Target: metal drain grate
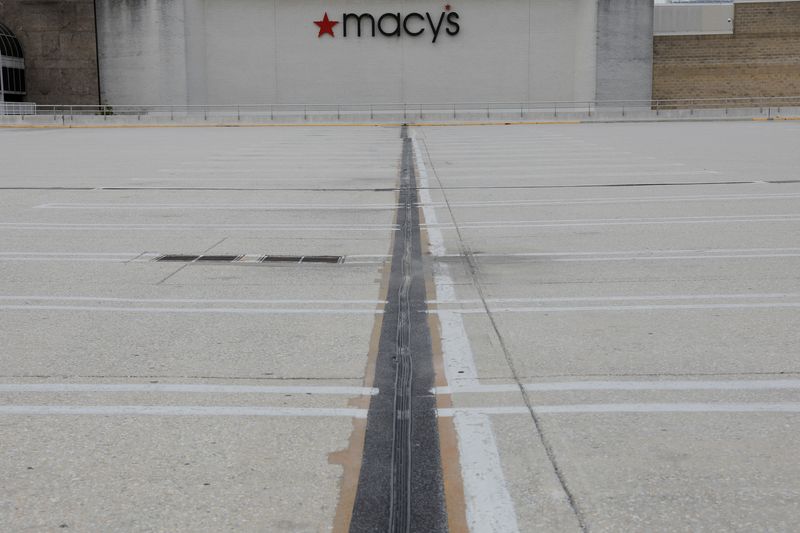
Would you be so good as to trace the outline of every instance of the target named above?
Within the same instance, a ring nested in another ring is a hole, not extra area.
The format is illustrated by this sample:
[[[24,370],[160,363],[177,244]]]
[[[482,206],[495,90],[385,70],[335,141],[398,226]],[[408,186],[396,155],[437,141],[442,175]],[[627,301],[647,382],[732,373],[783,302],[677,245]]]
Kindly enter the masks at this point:
[[[327,263],[336,264],[340,263],[344,258],[340,256],[304,256],[301,261],[303,263]]]
[[[302,256],[264,256],[258,261],[262,263],[267,262],[287,262],[298,263],[302,260]]]
[[[167,254],[159,257],[155,259],[155,261],[162,262],[191,262],[197,260],[201,256],[193,255]]]
[[[199,262],[232,262],[237,260],[243,256],[240,255],[203,255],[196,260]]]
[[[305,263],[322,263],[337,264],[343,261],[343,256],[274,256],[266,255],[258,262],[282,262]]]

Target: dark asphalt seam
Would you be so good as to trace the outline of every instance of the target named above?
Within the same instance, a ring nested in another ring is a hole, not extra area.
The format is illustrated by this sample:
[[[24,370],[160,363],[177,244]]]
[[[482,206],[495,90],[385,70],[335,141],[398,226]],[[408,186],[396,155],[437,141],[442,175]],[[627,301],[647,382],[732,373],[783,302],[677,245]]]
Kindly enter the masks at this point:
[[[435,398],[431,390],[435,382],[431,336],[427,320],[426,291],[423,264],[411,141],[404,126],[401,134],[403,141],[399,197],[396,221],[401,230],[395,233],[387,298],[381,330],[373,386],[380,392],[370,399],[363,456],[350,528],[350,533],[383,532],[446,532],[447,524]]]
[[[539,417],[534,410],[532,401],[519,375],[510,352],[497,324],[496,320],[487,303],[483,288],[479,278],[479,268],[473,254],[464,240],[458,223],[444,189],[440,187],[440,190],[457,235],[461,252],[465,259],[467,267],[486,314],[503,352],[504,357],[532,420],[534,428],[539,439],[542,444],[552,468],[567,499],[569,505],[575,516],[581,531],[588,532],[589,528],[582,512],[578,506],[573,493],[568,484],[555,455],[554,450],[545,433]],[[422,141],[430,166],[432,174],[437,183],[441,185],[433,160],[423,137]]]

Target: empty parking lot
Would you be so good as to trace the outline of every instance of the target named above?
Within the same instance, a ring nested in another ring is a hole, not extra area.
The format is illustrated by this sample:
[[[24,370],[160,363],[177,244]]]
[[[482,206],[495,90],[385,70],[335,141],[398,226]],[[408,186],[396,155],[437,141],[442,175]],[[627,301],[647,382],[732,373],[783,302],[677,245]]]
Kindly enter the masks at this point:
[[[799,468],[795,459],[800,425],[800,189],[797,122],[704,122],[488,126],[0,129],[0,529],[104,531],[371,531],[406,522],[416,531],[789,531],[800,518]]]

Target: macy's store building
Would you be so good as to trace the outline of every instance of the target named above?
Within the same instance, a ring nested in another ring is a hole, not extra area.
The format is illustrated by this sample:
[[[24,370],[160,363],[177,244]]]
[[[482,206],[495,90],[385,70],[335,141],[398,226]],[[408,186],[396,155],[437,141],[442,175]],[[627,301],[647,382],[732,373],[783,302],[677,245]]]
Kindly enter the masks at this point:
[[[43,103],[132,104],[405,103],[578,101],[652,98],[653,1],[646,0],[294,0],[70,0],[60,12],[63,20],[53,22],[66,32],[75,31],[74,38],[61,40],[81,44],[70,50],[60,50],[62,67],[72,61],[76,68],[60,75],[81,79],[36,92],[35,85],[47,86],[48,76],[38,50],[29,45],[25,60],[30,78],[28,100]],[[15,21],[36,16],[35,8],[22,13],[0,12],[0,19],[13,28]],[[36,24],[20,22],[17,26],[35,31]],[[20,35],[21,41],[38,42],[30,35]]]

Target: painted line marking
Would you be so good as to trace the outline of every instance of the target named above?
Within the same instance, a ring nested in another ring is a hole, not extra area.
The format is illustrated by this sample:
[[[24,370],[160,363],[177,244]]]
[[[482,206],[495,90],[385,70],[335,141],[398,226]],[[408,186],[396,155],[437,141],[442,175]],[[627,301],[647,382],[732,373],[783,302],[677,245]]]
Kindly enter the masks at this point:
[[[338,225],[334,224],[322,225],[257,224],[223,224],[219,225],[211,224],[67,224],[45,223],[24,223],[6,222],[0,224],[0,229],[41,230],[113,230],[156,231],[165,230],[169,231],[190,230],[254,231],[274,230],[287,231],[396,231],[397,227],[393,225]]]
[[[499,303],[575,302],[588,301],[655,301],[688,300],[735,299],[779,299],[800,297],[800,293],[782,293],[742,294],[712,294],[666,295],[618,296],[580,297],[556,297],[534,298],[487,298],[486,302]],[[466,299],[443,302],[435,299],[427,303],[439,304],[456,304],[481,303],[481,299]],[[4,299],[0,295],[0,300]]]
[[[528,169],[529,165],[535,165],[531,170],[543,171],[560,170],[587,169],[615,169],[619,168],[630,169],[641,168],[652,169],[685,167],[684,163],[664,163],[654,162],[632,163],[599,163],[593,162],[585,164],[541,164],[535,157],[518,162],[504,164],[499,161],[487,164],[470,164],[470,161],[463,164],[450,165],[446,168],[450,171],[462,168],[467,168],[478,171],[484,169],[497,171],[501,168],[523,168]],[[717,173],[717,171],[704,171]]]
[[[97,252],[35,252],[24,251],[20,252],[0,252],[0,256],[12,255],[13,256],[18,255],[41,256],[74,256],[78,257],[83,256],[99,256],[128,257],[137,257],[143,254],[140,252],[115,253]],[[151,254],[155,256],[159,254]]]
[[[588,391],[676,391],[699,390],[793,390],[800,389],[800,380],[759,380],[693,381],[689,380],[661,381],[586,381],[564,382],[545,382],[524,384],[525,390],[533,392]],[[438,387],[432,390],[437,394],[466,393],[488,393],[519,392],[519,387],[515,384],[474,384],[468,383],[462,384],[457,381],[446,387]]]
[[[331,417],[366,418],[367,411],[363,409],[345,408],[309,408],[263,407],[212,406],[174,406],[152,405],[86,406],[60,405],[0,405],[0,415],[89,415],[112,416],[247,416],[270,417]]]
[[[526,253],[475,253],[474,256],[480,258],[519,258],[530,259],[536,262],[537,258],[545,262],[617,262],[695,260],[745,259],[786,258],[800,257],[800,248],[762,248],[760,249],[720,249],[698,250],[652,250],[630,251],[586,252],[577,252],[555,251],[551,253],[534,252]],[[439,257],[450,259],[460,259],[464,257],[459,254],[447,254]]]
[[[452,383],[457,380],[463,383],[478,383],[478,374],[474,357],[466,330],[460,314],[439,310],[438,314],[441,330],[441,345],[443,354],[445,375],[448,383]]]
[[[686,176],[709,175],[717,175],[721,172],[713,171],[672,171],[668,172],[605,172],[591,173],[591,177],[663,177]],[[533,177],[545,178],[547,177],[570,178],[587,178],[587,172],[577,173],[562,173],[551,170],[544,173],[533,172],[531,168],[524,166],[520,166],[517,175],[513,175],[508,169],[504,172],[502,177],[506,179]],[[449,181],[474,180],[485,180],[487,174],[483,173],[469,174],[463,172],[458,172],[455,174],[447,174],[442,176]],[[456,170],[449,166],[445,171]],[[752,181],[747,181],[743,183],[755,183]],[[470,169],[473,167],[466,167],[465,168]],[[497,176],[494,181],[498,181]]]
[[[603,311],[687,310],[722,309],[767,309],[800,308],[800,302],[775,302],[773,303],[753,303],[731,304],[720,303],[706,304],[645,305],[592,306],[580,306],[568,307],[564,306],[554,307],[517,307],[491,308],[490,311],[494,313],[537,313],[560,312]],[[445,312],[464,314],[484,314],[486,309],[478,308],[471,309],[453,309],[444,311],[436,310],[428,310],[427,312],[433,314]]]
[[[696,254],[700,253],[705,254],[749,253],[774,252],[800,252],[800,248],[742,248],[740,249],[708,249],[704,250],[694,249],[650,250],[607,251],[579,252],[562,251],[549,253],[537,252],[505,253],[496,253],[476,252],[472,255],[479,257],[542,257],[565,256],[601,256],[624,255],[653,254]],[[460,254],[447,254],[441,257],[452,258],[459,258],[464,257]]]
[[[463,321],[459,314],[440,310],[438,313],[441,330],[441,343],[446,381],[450,383],[457,379],[477,383],[478,375],[472,351]],[[430,197],[429,186],[429,178],[421,149],[415,135],[412,135],[412,145],[419,183],[419,186],[425,188],[420,193],[423,214],[428,225],[427,231],[430,251],[434,256],[440,256],[446,252],[443,236],[436,226],[437,216],[434,209],[423,205],[429,202]],[[434,269],[434,281],[438,301],[448,301],[456,299],[448,265],[439,263]]]
[[[344,210],[348,211],[359,210],[393,210],[397,207],[392,204],[346,204],[342,205],[336,204],[111,204],[69,203],[50,203],[34,206],[38,209],[62,209],[85,210],[174,210],[233,210],[280,211],[303,210]]]
[[[282,308],[260,309],[238,308],[166,308],[126,307],[77,306],[35,305],[0,305],[0,311],[63,311],[96,312],[143,313],[157,314],[162,313],[189,314],[232,314],[236,315],[259,314],[265,315],[272,314],[278,315],[283,314],[322,314],[329,315],[352,314],[383,314],[383,309],[294,309]]]
[[[0,257],[0,261],[11,262],[27,261],[32,262],[54,261],[63,262],[88,262],[111,263],[127,263],[135,258],[127,259],[97,258],[83,257],[54,257],[50,258],[40,257],[25,257],[21,256],[17,257],[12,257]]]
[[[363,387],[333,386],[259,386],[237,385],[195,384],[104,384],[40,383],[27,383],[25,384],[0,384],[0,393],[29,393],[100,392],[115,393],[126,392],[169,393],[210,393],[233,394],[306,394],[327,395],[370,396],[378,394],[378,389]]]
[[[784,402],[780,403],[626,403],[592,404],[544,405],[533,406],[532,409],[539,414],[571,414],[594,413],[722,413],[776,412],[777,413],[800,413],[800,402]],[[499,407],[447,408],[438,409],[438,417],[451,417],[461,413],[472,413],[490,415],[518,414],[530,416],[530,412],[526,406],[507,406]]]
[[[609,262],[664,261],[687,260],[751,259],[786,258],[793,258],[800,257],[800,252],[796,253],[753,254],[752,253],[740,254],[718,255],[686,255],[664,256],[641,256],[619,257],[597,257],[575,258],[550,258],[545,262]],[[491,256],[487,254],[483,256]]]
[[[0,252],[0,261],[50,261],[73,262],[95,262],[118,263],[125,263],[136,260],[145,261],[150,261],[161,254],[148,252],[114,253],[104,253],[100,252],[94,253],[44,252]]]
[[[452,414],[458,438],[459,457],[462,469],[462,474],[466,504],[467,521],[471,531],[478,532],[496,532],[513,533],[519,531],[514,506],[506,484],[497,446],[489,417],[483,413],[458,411]]]
[[[99,297],[89,296],[62,296],[0,295],[0,301],[80,301],[103,302],[146,303],[224,303],[260,305],[267,304],[371,304],[379,305],[386,303],[381,300],[321,300],[289,299],[191,299],[172,299],[138,298]]]
[[[466,518],[471,531],[518,533],[518,526],[513,501],[509,493],[503,472],[498,449],[489,417],[481,414],[465,413],[454,417],[454,425],[457,436],[466,510]],[[445,312],[439,314],[442,355],[447,384],[456,382],[478,386],[478,373],[468,336],[461,315]],[[437,219],[435,209],[424,204],[430,203],[429,179],[422,152],[414,134],[410,137],[420,188],[419,196],[424,219],[432,225],[426,229],[430,253],[436,257],[447,253],[442,233],[436,226]],[[437,301],[455,301],[454,284],[447,264],[434,263],[433,274]]]
[[[548,221],[544,220],[530,221],[496,221],[476,223],[465,223],[458,226],[463,229],[482,229],[544,227],[576,227],[599,226],[640,225],[704,224],[713,223],[744,223],[767,222],[795,222],[800,221],[800,214],[773,215],[768,214],[764,215],[740,216],[688,217],[639,218],[558,220]],[[437,226],[442,230],[456,230],[455,226],[448,223],[442,223]]]
[[[546,206],[579,205],[615,204],[638,203],[686,202],[736,201],[759,200],[787,200],[800,198],[800,193],[796,194],[759,194],[747,195],[743,194],[717,195],[668,196],[660,197],[633,197],[585,198],[570,200],[523,200],[468,202],[453,202],[448,205],[454,207],[468,207],[473,208],[504,206]],[[427,205],[433,207],[447,207],[443,202],[433,202]]]

